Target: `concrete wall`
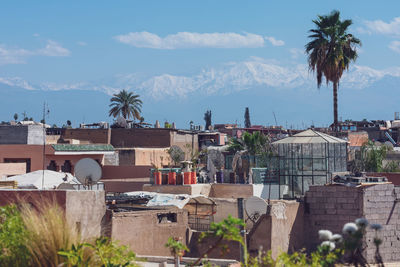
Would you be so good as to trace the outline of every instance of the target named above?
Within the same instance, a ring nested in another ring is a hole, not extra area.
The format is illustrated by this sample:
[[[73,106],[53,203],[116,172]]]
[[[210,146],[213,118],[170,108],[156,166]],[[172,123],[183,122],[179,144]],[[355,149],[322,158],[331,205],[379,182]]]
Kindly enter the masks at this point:
[[[0,145],[0,163],[4,163],[5,159],[30,159],[30,171],[34,171],[43,169],[43,145]],[[50,147],[46,146],[46,152],[50,152]]]
[[[108,192],[122,192],[141,191],[144,185],[150,183],[150,170],[151,166],[102,166],[103,174],[101,181],[105,183],[105,190]]]
[[[171,131],[171,146],[177,146],[181,148],[186,154],[193,149],[193,151],[197,151],[199,147],[198,139],[198,135],[194,133],[195,134],[191,134],[177,131],[173,131],[172,133]],[[189,155],[184,155],[187,157],[184,159],[188,160],[190,159]],[[192,149],[187,150],[187,146],[191,148]]]
[[[253,196],[253,186],[251,185],[243,184],[237,185],[239,184],[212,184],[212,186],[209,197],[224,198],[246,198],[252,196]]]
[[[112,231],[111,235],[114,240],[119,240],[121,244],[128,245],[136,253],[140,255],[171,256],[169,249],[164,246],[169,237],[181,237],[184,244],[186,244],[187,236],[189,232],[187,212],[182,210],[145,210],[147,211],[124,212],[112,214],[111,227]],[[169,213],[176,213],[177,217],[177,222],[159,222],[158,215],[161,214],[167,214]]]
[[[17,126],[0,126],[0,144],[25,144],[38,145],[43,144],[44,130],[42,126],[38,125],[27,125],[25,126],[19,125]]]
[[[106,211],[105,202],[105,195],[104,191],[95,191],[51,190],[0,190],[0,206],[6,205],[12,203],[22,203],[20,202],[30,203],[33,207],[40,208],[45,203],[56,203],[65,211],[66,219],[71,225],[71,227],[79,227],[82,234],[86,237],[94,237],[100,235],[101,223]]]
[[[63,130],[62,128],[61,138],[64,139],[73,139],[82,140],[80,141],[96,144],[110,144],[111,136],[111,129],[82,129],[78,128],[76,129],[64,128]]]
[[[288,252],[293,252],[304,247],[304,212],[303,214],[304,209],[303,204],[295,201],[273,200],[275,201],[271,201],[272,206],[271,209],[271,229],[270,233],[271,237],[271,241],[272,257],[275,258],[283,251]]]
[[[118,166],[119,164],[119,156],[118,152],[114,152],[113,154],[105,154],[104,157],[104,165]]]
[[[101,232],[101,224],[106,211],[105,200],[105,191],[92,191],[86,190],[78,191],[70,190],[66,192],[66,217],[68,222],[72,226],[80,228],[81,233],[83,237],[95,237],[100,236]]]
[[[137,178],[149,178],[150,174],[150,170],[151,166],[103,166],[102,169],[102,179],[118,179]]]
[[[216,206],[216,212],[214,215],[214,222],[219,222],[226,218],[230,215],[233,217],[238,218],[238,208],[237,199],[219,198],[210,198],[215,202]]]
[[[14,175],[26,174],[26,163],[0,163],[0,179],[3,178]]]
[[[368,219],[370,223],[379,223],[383,227],[378,236],[382,239],[383,243],[380,247],[380,251],[384,262],[400,262],[400,231],[400,212],[397,204],[400,197],[400,188],[396,187],[392,184],[380,184],[355,188],[342,186],[314,186],[310,187],[310,191],[306,193],[305,223],[304,227],[307,244],[309,249],[314,247],[320,243],[318,239],[318,230],[325,229],[330,230],[334,233],[341,233],[343,225],[346,223],[362,217]],[[365,240],[367,247],[365,251],[365,256],[369,262],[374,262],[374,257],[375,247],[373,244],[374,231],[368,227]]]
[[[378,223],[383,226],[382,230],[378,233],[383,242],[380,248],[381,256],[385,262],[398,262],[400,267],[400,208],[399,204],[400,194],[400,187],[395,187],[391,184],[385,184],[381,185],[377,185],[365,188],[363,192],[363,216],[372,223]],[[367,259],[371,262],[374,258],[375,248],[372,241],[375,234],[372,230],[368,229],[365,240],[367,244],[366,255]]]
[[[249,254],[253,257],[257,256],[260,250],[263,251],[267,251],[271,250],[271,238],[272,220],[271,216],[264,214],[259,219],[250,230],[249,234],[247,236],[247,242],[248,250]]]
[[[307,237],[306,241],[306,245],[309,249],[313,249],[320,244],[320,240],[318,238],[318,231],[322,229],[330,230],[334,233],[341,233],[344,224],[353,221],[358,218],[362,217],[363,202],[362,199],[362,189],[358,188],[341,186],[311,186],[305,197],[305,224],[306,226],[304,230]]]
[[[126,147],[124,148],[143,147],[147,147],[162,148],[171,146],[170,134],[171,130],[169,129],[140,128],[126,129],[122,129],[116,128],[111,130],[111,143],[115,148],[119,148]]]
[[[200,194],[208,197],[211,189],[211,184],[204,184],[182,185],[161,185],[145,184],[143,187],[143,191],[162,193],[175,194],[199,195]]]
[[[167,152],[168,148],[167,147],[163,148],[135,148],[134,151],[135,154],[134,159],[134,165],[149,165],[151,166],[153,164],[159,168],[163,166],[168,166],[169,162],[173,163],[172,162],[168,153]]]

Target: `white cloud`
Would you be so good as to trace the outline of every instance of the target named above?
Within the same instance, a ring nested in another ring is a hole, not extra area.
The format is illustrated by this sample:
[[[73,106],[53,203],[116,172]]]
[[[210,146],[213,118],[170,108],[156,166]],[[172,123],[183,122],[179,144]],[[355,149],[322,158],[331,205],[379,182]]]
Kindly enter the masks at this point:
[[[240,34],[234,33],[207,33],[185,32],[180,32],[175,34],[171,34],[164,37],[161,37],[156,34],[147,32],[132,32],[127,34],[115,36],[114,39],[122,43],[141,48],[166,49],[193,48],[199,48],[203,47],[214,48],[252,48],[263,47],[265,43],[264,38],[260,35],[249,33]],[[273,39],[275,43],[281,44],[282,41]]]
[[[266,36],[265,39],[269,41],[273,46],[282,46],[286,43],[284,41],[280,40],[278,40],[273,37]]]
[[[33,35],[34,37],[38,37],[41,36],[37,33],[34,33]]]
[[[381,20],[368,21],[364,21],[364,23],[367,28],[366,32],[378,33],[379,34],[389,35],[400,36],[400,17],[395,17],[391,22],[387,23]]]
[[[400,53],[400,41],[392,41],[389,45],[388,47],[392,50],[398,53]]]
[[[13,64],[22,64],[26,63],[25,58],[33,54],[29,50],[17,48],[8,48],[4,45],[0,45],[0,65]]]
[[[304,53],[305,55],[304,50],[297,48],[290,48],[289,51],[291,55],[291,56],[293,59],[297,59],[298,57],[304,55]]]
[[[77,44],[81,46],[85,46],[88,44],[86,42],[82,41],[78,41]]]
[[[48,40],[46,45],[45,48],[39,49],[37,52],[38,55],[41,55],[55,57],[63,57],[68,56],[70,55],[70,51],[67,49],[63,47],[58,43],[52,40]]]
[[[30,50],[19,48],[11,48],[4,45],[0,44],[0,65],[13,64],[25,64],[27,59],[32,56],[42,56],[61,57],[68,56],[72,53],[69,50],[63,47],[58,43],[52,40],[48,40],[46,45],[44,48],[36,50]]]
[[[18,77],[0,77],[0,83],[5,84],[11,86],[20,87],[29,90],[35,90],[35,88],[28,82],[22,78]]]

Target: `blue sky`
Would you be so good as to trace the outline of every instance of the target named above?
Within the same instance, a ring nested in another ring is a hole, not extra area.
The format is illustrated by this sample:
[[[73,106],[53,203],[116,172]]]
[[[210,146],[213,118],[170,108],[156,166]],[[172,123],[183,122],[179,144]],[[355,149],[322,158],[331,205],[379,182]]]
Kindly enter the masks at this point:
[[[293,84],[280,80],[281,74],[285,77],[306,63],[306,58],[302,52],[307,39],[307,31],[313,27],[312,21],[318,13],[324,15],[335,9],[341,11],[342,18],[351,18],[355,24],[350,29],[363,43],[356,65],[364,67],[356,70],[355,76],[366,80],[344,81],[344,87],[363,89],[388,76],[396,78],[400,76],[399,66],[400,52],[400,21],[398,12],[400,5],[397,1],[275,1],[163,1],[2,1],[0,11],[0,81],[11,86],[34,90],[95,90],[111,94],[123,88],[138,91],[147,102],[144,106],[144,117],[151,121],[169,119],[185,125],[187,118],[180,119],[180,113],[156,112],[148,107],[167,97],[181,98],[186,102],[192,100],[200,87],[207,95],[220,96],[244,91],[250,97],[258,91],[251,88],[263,86],[277,90],[288,87],[292,90],[317,89],[310,75],[308,82]],[[258,80],[257,75],[250,77],[244,75],[242,70],[232,66],[241,64],[253,68],[272,78],[265,82]],[[233,114],[215,115],[216,122],[241,120],[243,111]],[[218,106],[200,105],[191,115],[201,124],[205,108],[218,110]],[[272,123],[269,118],[264,120],[263,113],[253,106],[254,121],[258,123]],[[328,124],[332,117],[328,110],[315,120],[321,124]],[[375,117],[383,117],[396,111],[396,107],[389,106],[387,113],[377,112]],[[209,73],[215,73],[220,76],[231,74],[228,79],[217,80]],[[352,117],[352,108],[343,107],[345,117]],[[397,88],[388,83],[389,92],[395,95]],[[354,120],[371,113],[355,113]],[[0,114],[0,120],[7,120],[4,109]],[[32,108],[31,114],[40,114],[39,109]],[[92,120],[109,120],[98,115]],[[207,83],[200,80],[207,71]],[[242,104],[239,106],[251,106],[251,102]],[[239,79],[242,74],[247,83]],[[292,120],[288,114],[285,120]],[[330,92],[317,93],[316,96]],[[253,62],[262,63],[261,67]],[[276,75],[278,80],[271,81]],[[44,99],[50,103],[53,99]]]

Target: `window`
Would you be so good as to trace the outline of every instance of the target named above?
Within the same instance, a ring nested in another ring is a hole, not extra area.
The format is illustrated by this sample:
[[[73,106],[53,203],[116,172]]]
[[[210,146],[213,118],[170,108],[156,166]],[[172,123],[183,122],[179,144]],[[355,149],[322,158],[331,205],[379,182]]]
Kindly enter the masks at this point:
[[[177,222],[177,214],[175,213],[159,213],[158,215],[157,213],[158,223],[172,223]]]

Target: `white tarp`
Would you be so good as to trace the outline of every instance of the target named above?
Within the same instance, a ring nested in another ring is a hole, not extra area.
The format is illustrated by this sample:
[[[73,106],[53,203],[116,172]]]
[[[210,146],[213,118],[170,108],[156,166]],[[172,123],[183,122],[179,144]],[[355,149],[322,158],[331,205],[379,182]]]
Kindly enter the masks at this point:
[[[195,195],[193,196],[185,194],[168,194],[151,192],[140,191],[128,192],[124,195],[131,196],[135,196],[142,197],[151,198],[145,206],[151,207],[162,206],[175,206],[181,209],[188,203],[192,201],[196,201],[197,203],[204,204],[214,204],[214,202],[208,198],[204,196],[200,195]]]
[[[47,170],[44,171],[44,180],[43,177],[43,171],[40,170],[32,172],[21,175],[19,175],[8,177],[4,180],[11,181],[17,181],[18,185],[18,188],[35,189],[53,189],[57,189],[61,184],[68,183],[74,184],[79,183],[73,175],[69,173],[58,172]],[[43,183],[43,188],[42,187],[42,181]]]

